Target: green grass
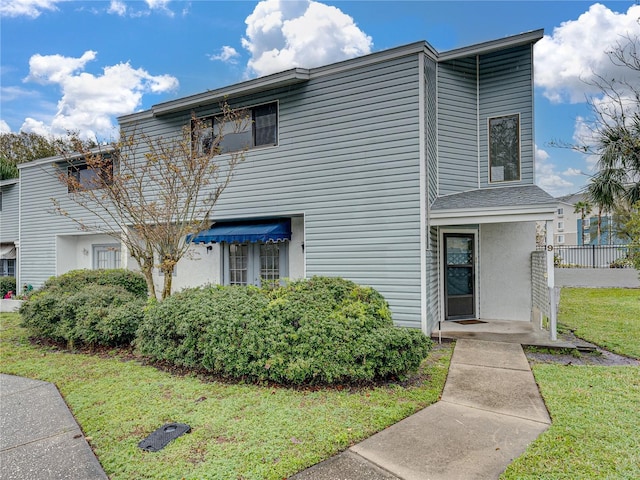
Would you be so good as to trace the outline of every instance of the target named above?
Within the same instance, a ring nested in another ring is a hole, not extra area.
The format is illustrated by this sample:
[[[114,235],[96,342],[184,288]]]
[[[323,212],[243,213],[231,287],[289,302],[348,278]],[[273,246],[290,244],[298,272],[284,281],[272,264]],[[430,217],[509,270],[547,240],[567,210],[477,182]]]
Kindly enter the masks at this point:
[[[630,366],[620,367],[565,366],[545,364],[534,367],[533,371],[552,419],[552,426],[529,446],[525,454],[515,460],[500,478],[504,480],[583,479],[640,479],[640,450],[639,446],[640,416],[640,368]]]
[[[509,466],[501,479],[541,479],[640,479],[640,368],[632,366],[611,367],[575,366],[540,364],[533,366],[533,372],[552,419],[552,426],[528,447],[526,452]],[[581,289],[562,289],[559,319],[561,324],[575,331],[576,335],[614,352],[636,358],[640,358],[640,291],[625,289]]]
[[[0,314],[0,372],[53,382],[57,385],[82,428],[104,469],[112,480],[123,479],[183,478],[188,479],[276,479],[285,478],[334,454],[438,400],[445,382],[452,349],[448,347],[432,352],[421,368],[421,373],[429,378],[412,386],[388,385],[374,388],[297,390],[277,387],[222,383],[191,376],[178,376],[119,357],[115,350],[110,357],[64,352],[31,345],[24,329],[20,328],[18,314]],[[192,433],[179,438],[157,453],[148,453],[137,448],[138,442],[166,422],[182,422],[192,426]]]
[[[576,288],[562,288],[558,319],[559,324],[574,331],[577,336],[618,354],[640,359],[640,289],[628,289],[614,288],[598,289]]]

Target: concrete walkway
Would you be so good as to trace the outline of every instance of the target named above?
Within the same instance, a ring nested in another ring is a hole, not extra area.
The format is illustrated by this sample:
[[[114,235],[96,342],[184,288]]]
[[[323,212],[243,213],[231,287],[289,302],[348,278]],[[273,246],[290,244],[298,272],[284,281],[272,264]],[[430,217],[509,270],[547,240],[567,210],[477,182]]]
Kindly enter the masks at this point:
[[[461,339],[457,341],[441,401],[417,413],[352,447],[346,451],[292,477],[296,480],[385,480],[390,479],[417,480],[496,479],[513,460],[524,452],[527,446],[549,427],[551,422],[522,348],[519,344],[480,340]]]
[[[53,384],[10,375],[0,374],[0,477],[4,480],[32,479],[45,480],[107,480],[107,477],[60,394]]]

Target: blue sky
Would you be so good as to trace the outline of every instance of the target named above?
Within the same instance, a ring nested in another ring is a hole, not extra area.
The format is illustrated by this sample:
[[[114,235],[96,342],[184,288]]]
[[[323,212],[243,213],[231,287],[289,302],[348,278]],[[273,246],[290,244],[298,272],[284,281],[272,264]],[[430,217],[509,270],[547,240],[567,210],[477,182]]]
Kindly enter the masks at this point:
[[[536,100],[537,183],[554,196],[573,192],[584,186],[595,159],[548,145],[553,140],[572,142],[584,129],[589,114],[584,96],[595,93],[585,82],[594,70],[605,75],[616,73],[604,53],[622,34],[640,34],[640,5],[632,1],[604,1],[599,3],[578,1],[322,1],[182,1],[160,0],[130,1],[3,0],[0,9],[0,132],[34,131],[43,134],[61,134],[70,129],[106,141],[116,134],[117,116],[148,108],[155,104],[295,66],[311,67],[425,39],[440,51],[542,28],[546,37],[536,45]]]

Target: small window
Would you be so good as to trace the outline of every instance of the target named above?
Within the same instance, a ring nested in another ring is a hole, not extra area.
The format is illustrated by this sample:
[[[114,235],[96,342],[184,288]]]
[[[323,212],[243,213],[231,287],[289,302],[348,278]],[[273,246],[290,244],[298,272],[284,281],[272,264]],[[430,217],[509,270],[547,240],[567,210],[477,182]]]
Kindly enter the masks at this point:
[[[557,243],[560,244],[564,244],[565,240],[565,236],[563,235],[558,235],[557,238]]]
[[[201,154],[209,154],[214,147],[219,147],[219,153],[225,153],[263,146],[277,145],[277,103],[271,103],[236,112],[238,116],[237,121],[224,121],[218,116],[208,117],[192,122],[192,140],[195,148]],[[215,144],[217,137],[220,136],[219,143]]]
[[[490,182],[497,182],[516,181],[520,180],[520,137],[519,114],[489,118],[489,166]]]
[[[0,276],[8,276],[15,277],[15,273],[16,259],[0,259]]]
[[[563,231],[564,229],[564,223],[563,221],[559,221],[557,227],[559,231]]]
[[[560,216],[562,216],[564,212],[563,208],[558,208],[557,210],[557,214]]]
[[[590,218],[585,218],[583,221],[583,228],[585,229],[589,229],[590,227]]]
[[[93,245],[93,269],[113,269],[120,268],[121,262],[121,255],[120,246],[116,244],[111,245]]]
[[[111,158],[106,157],[101,160],[96,160],[94,165],[89,165],[86,163],[75,164],[68,167],[68,174],[71,180],[68,186],[68,191],[71,193],[77,191],[99,189],[111,184],[113,179],[113,163]]]

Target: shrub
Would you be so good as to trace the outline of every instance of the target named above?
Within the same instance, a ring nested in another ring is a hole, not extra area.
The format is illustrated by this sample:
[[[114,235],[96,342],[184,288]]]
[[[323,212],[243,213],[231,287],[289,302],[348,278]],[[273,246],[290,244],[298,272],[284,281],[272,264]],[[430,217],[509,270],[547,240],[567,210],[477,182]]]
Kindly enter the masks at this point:
[[[132,343],[143,316],[143,312],[146,301],[146,283],[141,275],[123,270],[78,270],[47,280],[42,288],[33,293],[20,309],[24,326],[30,329],[32,334],[54,340],[67,342],[70,346],[78,344],[114,346]]]
[[[0,298],[4,298],[5,295],[10,291],[17,295],[16,286],[16,278],[9,276],[5,276],[0,278]]]
[[[348,383],[402,376],[417,368],[430,349],[430,340],[419,331],[394,327],[388,305],[377,291],[340,278],[314,277],[271,290],[248,287],[211,287],[186,290],[150,307],[138,331],[137,346],[142,354],[182,366],[200,368],[224,376],[290,384]]]
[[[104,270],[74,270],[56,277],[52,277],[47,280],[42,289],[59,288],[64,291],[71,292],[81,288],[87,284],[108,285],[115,285],[120,286],[137,297],[146,298],[147,294],[147,287],[145,279],[140,273],[134,272],[124,269],[108,269]]]

